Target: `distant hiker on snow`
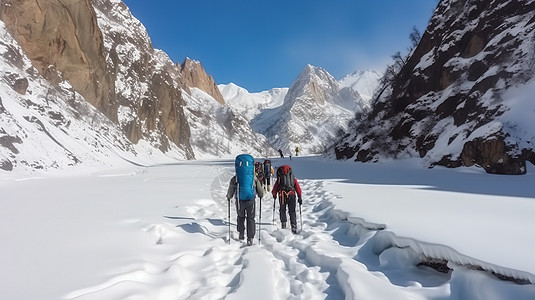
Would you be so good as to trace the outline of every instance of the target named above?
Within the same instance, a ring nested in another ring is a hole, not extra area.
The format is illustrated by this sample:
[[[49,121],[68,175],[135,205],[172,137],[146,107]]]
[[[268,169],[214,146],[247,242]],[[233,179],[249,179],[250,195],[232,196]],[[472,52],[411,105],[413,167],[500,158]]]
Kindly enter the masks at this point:
[[[296,193],[299,205],[302,205],[301,189],[296,178],[294,176],[291,167],[287,165],[283,165],[277,169],[277,179],[274,185],[272,193],[273,197],[276,200],[279,196],[279,204],[280,206],[279,211],[282,228],[286,228],[287,216],[286,212],[287,208],[290,218],[291,229],[293,233],[297,233],[296,204]]]
[[[229,217],[230,215],[230,199],[236,196],[237,224],[237,229],[239,233],[239,239],[244,240],[245,224],[246,220],[247,238],[247,245],[252,245],[253,239],[255,235],[255,197],[257,194],[260,199],[264,196],[264,191],[258,179],[254,173],[254,160],[252,156],[247,154],[243,154],[236,157],[235,164],[236,175],[231,178],[226,197],[229,204]]]
[[[300,151],[299,147],[296,147],[295,150],[296,155],[294,156],[298,156]]]
[[[271,161],[269,160],[264,160],[263,164],[264,172],[263,183],[265,188],[268,192],[270,191],[271,177],[274,173],[274,170],[272,166],[271,165]]]
[[[283,153],[281,149],[278,150],[278,151],[280,155],[281,158],[285,158],[284,157]]]

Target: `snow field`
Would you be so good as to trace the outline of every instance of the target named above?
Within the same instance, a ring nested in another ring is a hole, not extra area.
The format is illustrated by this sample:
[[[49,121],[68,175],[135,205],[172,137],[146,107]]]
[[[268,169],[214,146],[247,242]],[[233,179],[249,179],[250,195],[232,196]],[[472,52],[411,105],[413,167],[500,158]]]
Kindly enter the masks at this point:
[[[486,269],[490,264],[467,256],[448,246],[419,240],[390,230],[402,230],[388,212],[393,207],[383,207],[382,214],[372,213],[370,209],[382,200],[365,193],[364,187],[373,187],[376,177],[388,181],[389,174],[398,179],[399,187],[384,190],[402,195],[406,187],[401,173],[412,173],[409,167],[395,174],[396,165],[347,166],[352,172],[342,168],[343,164],[314,158],[301,157],[292,159],[272,159],[273,165],[291,164],[303,190],[302,229],[296,236],[287,229],[280,229],[278,214],[273,225],[273,199],[269,193],[262,199],[262,221],[253,246],[245,248],[237,238],[235,208],[231,203],[231,238],[229,243],[228,203],[225,198],[228,183],[234,172],[233,160],[195,161],[130,170],[112,170],[81,177],[63,178],[28,178],[0,180],[5,195],[17,197],[17,201],[0,199],[0,239],[6,241],[0,274],[7,284],[0,288],[0,297],[9,299],[325,299],[535,299],[535,287],[531,284],[520,285],[497,277],[476,267],[476,262]],[[452,269],[443,274],[421,263],[432,258],[453,258],[447,265]],[[414,207],[412,214],[405,212],[406,222],[427,221]],[[487,251],[500,251],[500,243],[507,240],[496,236],[496,247]],[[367,179],[354,184],[357,173]],[[512,270],[515,276],[529,273]],[[454,176],[459,177],[460,173],[453,171]],[[298,211],[298,229],[301,220]],[[386,197],[377,192],[376,197]],[[260,206],[257,199],[257,214]],[[517,256],[526,256],[520,251]]]

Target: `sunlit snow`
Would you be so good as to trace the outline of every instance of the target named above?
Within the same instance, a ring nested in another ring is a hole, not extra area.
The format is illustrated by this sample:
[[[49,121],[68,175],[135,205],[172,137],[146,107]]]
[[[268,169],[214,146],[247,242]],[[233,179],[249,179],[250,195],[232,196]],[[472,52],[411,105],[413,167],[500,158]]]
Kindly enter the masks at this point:
[[[3,280],[0,295],[6,299],[307,299],[532,299],[535,293],[535,277],[533,226],[535,210],[535,194],[530,187],[534,179],[532,169],[524,176],[489,176],[476,169],[425,169],[413,161],[377,164],[350,164],[313,157],[300,157],[291,159],[271,158],[274,165],[291,164],[303,190],[302,213],[298,213],[299,233],[295,235],[280,227],[278,216],[273,217],[273,199],[269,194],[257,203],[257,232],[253,246],[245,247],[237,240],[235,208],[231,208],[230,241],[226,192],[229,180],[234,173],[233,160],[192,161],[166,165],[103,170],[87,176],[46,177],[4,176],[0,180],[3,195],[0,199],[0,238],[3,242],[0,275]],[[429,265],[447,261],[446,273],[435,271]]]

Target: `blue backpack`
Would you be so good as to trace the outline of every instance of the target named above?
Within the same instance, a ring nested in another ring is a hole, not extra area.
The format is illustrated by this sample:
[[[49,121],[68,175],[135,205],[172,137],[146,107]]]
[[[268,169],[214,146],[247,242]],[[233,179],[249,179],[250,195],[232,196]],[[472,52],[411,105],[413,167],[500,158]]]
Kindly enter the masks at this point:
[[[247,154],[241,154],[236,157],[235,162],[236,177],[238,185],[238,189],[237,193],[238,197],[238,200],[253,200],[255,196],[254,189],[254,159],[251,155]]]

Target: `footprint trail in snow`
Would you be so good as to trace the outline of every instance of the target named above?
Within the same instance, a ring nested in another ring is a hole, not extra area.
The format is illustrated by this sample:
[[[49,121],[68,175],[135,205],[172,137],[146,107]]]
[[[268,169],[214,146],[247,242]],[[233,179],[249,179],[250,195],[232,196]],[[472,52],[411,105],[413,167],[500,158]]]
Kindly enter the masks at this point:
[[[75,291],[67,295],[68,299],[233,299],[243,299],[255,295],[255,299],[349,299],[353,298],[374,299],[418,299],[427,289],[432,296],[446,293],[444,284],[449,278],[447,274],[442,274],[430,269],[407,270],[412,266],[397,266],[395,270],[382,269],[380,258],[367,242],[375,236],[376,231],[366,229],[362,225],[349,222],[344,214],[334,209],[331,200],[337,197],[325,191],[324,181],[300,180],[304,201],[301,214],[297,211],[299,233],[293,235],[289,229],[280,229],[277,204],[273,225],[273,197],[267,192],[262,201],[262,219],[259,225],[259,205],[257,197],[257,231],[253,246],[242,247],[243,243],[237,240],[235,207],[231,201],[231,239],[228,243],[228,203],[225,198],[228,182],[233,175],[228,168],[221,168],[211,186],[211,199],[198,200],[190,205],[175,207],[170,215],[165,216],[161,224],[145,224],[139,220],[132,221],[130,225],[139,227],[152,242],[141,258],[128,264],[108,281],[99,285]],[[432,276],[434,280],[423,285],[418,280]],[[388,271],[406,274],[387,277]],[[390,255],[404,255],[403,250]],[[393,284],[392,279],[396,279],[400,284]]]

